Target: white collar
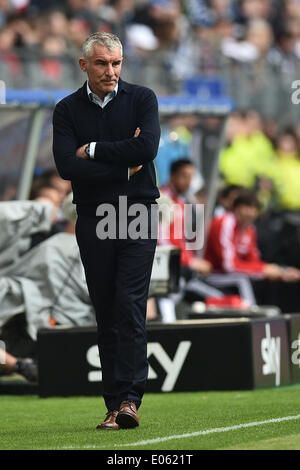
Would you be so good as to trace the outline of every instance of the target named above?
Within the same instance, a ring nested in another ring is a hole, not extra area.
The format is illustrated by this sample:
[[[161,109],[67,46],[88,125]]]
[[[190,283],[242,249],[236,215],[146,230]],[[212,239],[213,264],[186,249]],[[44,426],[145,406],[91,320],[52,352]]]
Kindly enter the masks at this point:
[[[107,94],[104,98],[104,100],[103,100],[97,95],[100,100],[104,102],[106,98],[113,94],[114,97],[117,94],[118,90],[118,81],[113,91]],[[87,82],[87,93],[89,98],[91,93],[95,95],[95,93],[93,93],[89,86],[88,79]]]

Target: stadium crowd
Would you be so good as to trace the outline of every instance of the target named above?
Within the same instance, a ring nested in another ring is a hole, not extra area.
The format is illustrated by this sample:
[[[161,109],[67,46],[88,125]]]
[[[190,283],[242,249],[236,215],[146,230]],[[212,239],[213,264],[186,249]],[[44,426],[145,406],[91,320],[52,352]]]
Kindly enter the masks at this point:
[[[300,40],[300,5],[298,0],[60,0],[0,0],[0,75],[10,88],[17,87],[21,88],[44,87],[70,89],[77,89],[82,82],[83,76],[77,65],[81,45],[90,32],[104,30],[116,33],[123,42],[126,59],[123,70],[123,78],[149,86],[159,95],[179,93],[185,89],[186,80],[196,76],[222,77],[228,94],[233,97],[238,108],[252,106],[266,116],[275,116],[289,111],[297,121],[298,107],[290,107],[291,83],[299,76]]]

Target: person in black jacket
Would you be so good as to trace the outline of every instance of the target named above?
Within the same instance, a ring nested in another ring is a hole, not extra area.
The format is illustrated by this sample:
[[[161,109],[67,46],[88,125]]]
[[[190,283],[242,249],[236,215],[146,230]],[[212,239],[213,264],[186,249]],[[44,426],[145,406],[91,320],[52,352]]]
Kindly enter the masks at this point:
[[[122,45],[116,35],[101,32],[90,34],[83,46],[83,56],[79,60],[80,67],[88,76],[82,88],[63,99],[56,105],[53,116],[53,152],[58,172],[62,178],[72,181],[73,198],[77,211],[76,235],[91,300],[95,309],[98,328],[98,341],[102,372],[103,395],[107,409],[106,419],[98,425],[97,429],[115,429],[139,426],[138,409],[141,403],[148,373],[146,327],[145,323],[148,292],[156,244],[155,217],[156,200],[159,196],[153,161],[157,153],[160,136],[160,130],[157,99],[153,91],[145,87],[127,83],[120,78],[123,58]],[[142,215],[136,224],[137,206]],[[133,232],[132,227],[141,228],[140,233]]]

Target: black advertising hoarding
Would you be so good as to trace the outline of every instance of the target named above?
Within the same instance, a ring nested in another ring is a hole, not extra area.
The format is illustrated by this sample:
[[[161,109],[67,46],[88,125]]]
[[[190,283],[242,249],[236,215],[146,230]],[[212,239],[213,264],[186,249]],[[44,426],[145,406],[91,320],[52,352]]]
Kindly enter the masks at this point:
[[[247,389],[252,387],[251,366],[251,352],[247,346],[251,338],[249,321],[245,319],[236,320],[228,319],[208,320],[184,322],[180,322],[176,325],[162,326],[148,330],[148,357],[150,365],[147,392],[216,390]]]
[[[147,388],[146,392],[192,391],[218,389],[247,389],[252,388],[252,374],[251,349],[249,345],[251,340],[250,322],[246,319],[233,320],[231,319],[181,322],[173,325],[154,325],[148,328],[148,350],[149,370]],[[97,395],[102,393],[101,371],[98,350],[96,343],[96,328],[58,328],[40,330],[38,337],[39,377],[39,396]]]
[[[282,316],[281,318],[252,320],[251,324],[252,332],[253,369],[254,379],[254,388],[286,385],[290,383],[290,375],[289,352],[287,329],[287,322]]]
[[[39,396],[50,396],[99,395],[102,391],[101,382],[94,379],[89,381],[89,374],[95,371],[92,363],[95,361],[92,347],[96,344],[97,338],[96,328],[92,327],[73,328],[54,327],[43,329],[38,332],[38,359],[39,381]]]
[[[290,356],[288,336],[288,321],[283,317],[252,319],[247,318],[235,319],[211,319],[192,321],[178,321],[173,324],[153,324],[148,326],[148,349],[149,371],[146,392],[154,393],[159,392],[217,390],[238,390],[285,385],[290,383]],[[102,383],[101,368],[96,340],[96,328],[55,328],[39,330],[38,339],[39,377],[39,396],[98,395],[102,393]],[[298,368],[293,376],[296,381],[300,380],[299,366],[300,358],[298,342],[294,354],[294,359]],[[300,314],[296,323],[292,323],[292,336],[294,343],[300,334]]]

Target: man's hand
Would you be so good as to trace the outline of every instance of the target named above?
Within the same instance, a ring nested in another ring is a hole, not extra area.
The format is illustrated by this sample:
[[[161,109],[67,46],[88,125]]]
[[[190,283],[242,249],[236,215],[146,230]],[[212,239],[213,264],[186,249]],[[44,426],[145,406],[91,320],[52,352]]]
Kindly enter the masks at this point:
[[[130,176],[131,176],[138,172],[142,167],[142,165],[139,166],[130,168]]]
[[[189,266],[192,270],[205,275],[209,274],[212,270],[212,266],[210,262],[204,259],[200,258],[196,258],[195,257]]]
[[[265,278],[272,281],[278,280],[282,278],[282,270],[279,265],[273,264],[267,264],[264,269],[263,272]]]
[[[78,148],[76,152],[76,156],[80,158],[87,159],[88,157],[88,156],[85,151],[85,147],[89,144],[87,143],[85,144],[79,148]]]
[[[138,165],[140,166],[132,167],[130,169],[130,176],[134,175],[136,173],[141,169],[143,165]],[[139,136],[140,132],[140,128],[138,127],[135,131],[134,136],[135,138]]]
[[[300,279],[300,273],[299,269],[292,267],[288,267],[282,270],[282,280],[285,282],[298,282]]]

